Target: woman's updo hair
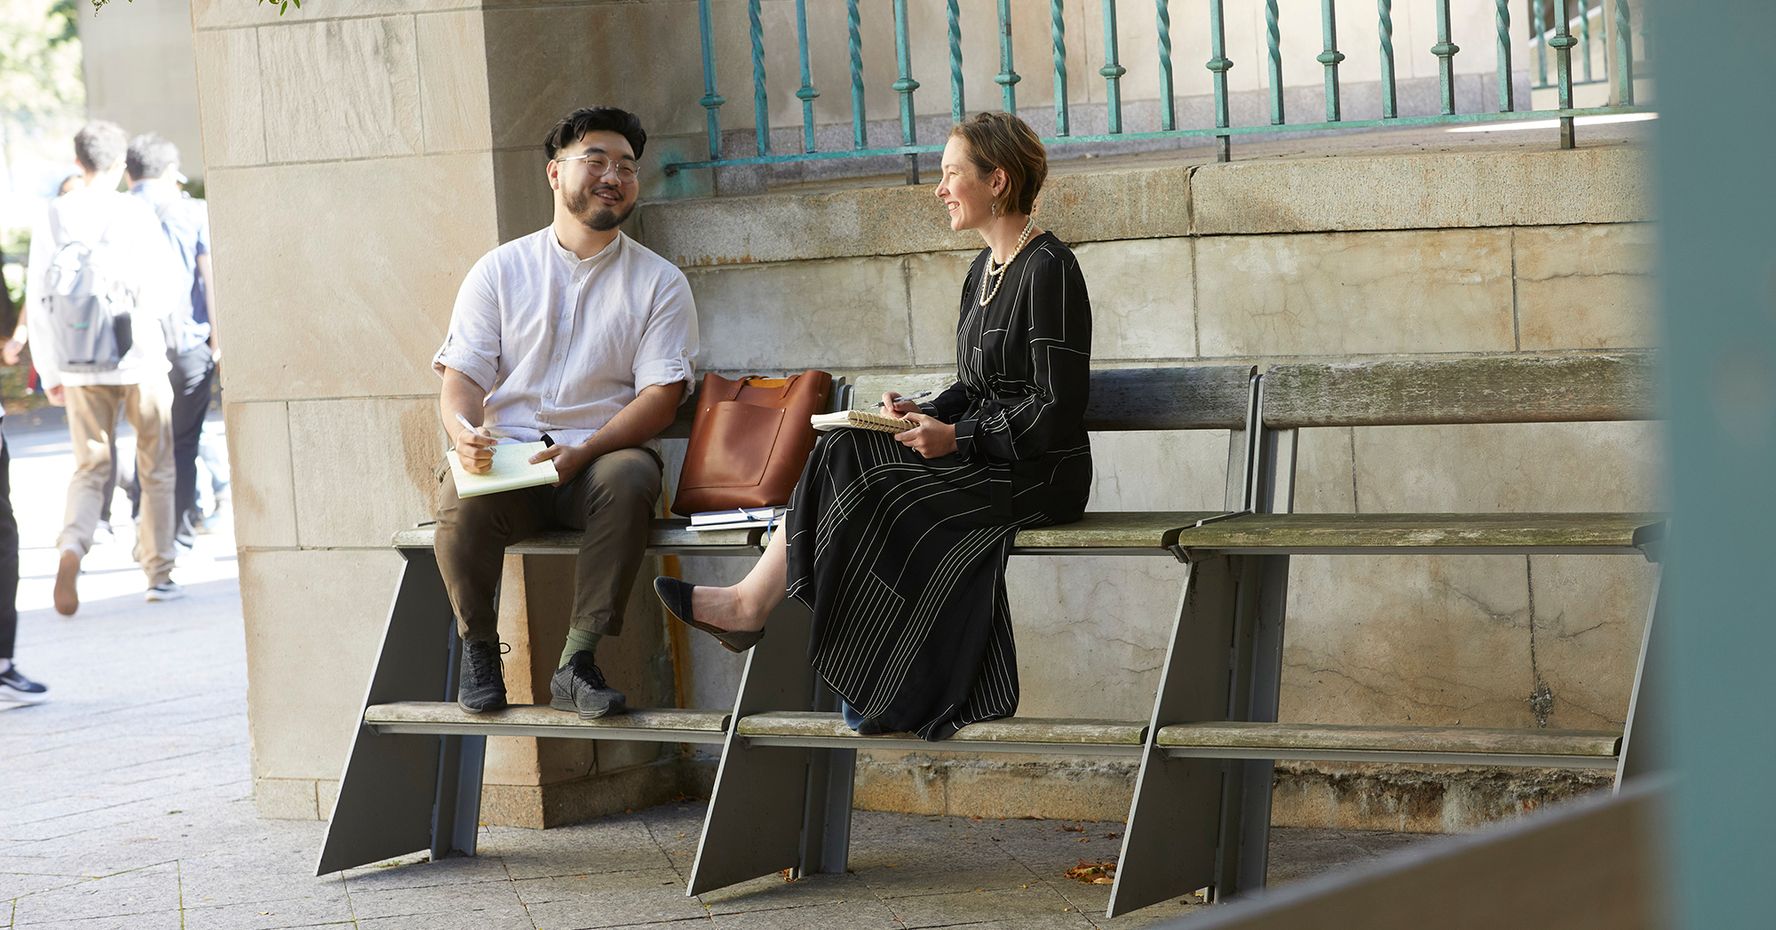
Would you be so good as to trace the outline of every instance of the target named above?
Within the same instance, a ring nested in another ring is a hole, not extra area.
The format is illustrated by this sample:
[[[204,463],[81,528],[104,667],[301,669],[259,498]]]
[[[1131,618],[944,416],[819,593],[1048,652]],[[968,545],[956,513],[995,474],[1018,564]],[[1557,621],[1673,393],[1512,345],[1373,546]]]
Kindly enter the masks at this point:
[[[997,169],[1004,170],[1008,184],[993,202],[998,214],[1030,214],[1046,176],[1046,150],[1036,133],[1016,115],[1003,112],[981,112],[955,126],[951,132],[951,137],[959,137],[967,143],[970,157],[981,174],[986,175]]]

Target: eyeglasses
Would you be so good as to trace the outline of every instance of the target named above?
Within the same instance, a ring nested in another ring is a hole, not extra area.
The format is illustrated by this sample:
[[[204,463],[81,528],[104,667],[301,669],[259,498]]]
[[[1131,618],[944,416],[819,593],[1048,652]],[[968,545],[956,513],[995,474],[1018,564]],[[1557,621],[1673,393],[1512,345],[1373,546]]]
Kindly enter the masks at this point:
[[[579,155],[555,158],[556,162],[583,161],[587,170],[595,177],[601,177],[614,170],[619,180],[626,183],[636,181],[639,176],[639,169],[635,162],[624,159],[614,161],[603,153],[592,152]]]

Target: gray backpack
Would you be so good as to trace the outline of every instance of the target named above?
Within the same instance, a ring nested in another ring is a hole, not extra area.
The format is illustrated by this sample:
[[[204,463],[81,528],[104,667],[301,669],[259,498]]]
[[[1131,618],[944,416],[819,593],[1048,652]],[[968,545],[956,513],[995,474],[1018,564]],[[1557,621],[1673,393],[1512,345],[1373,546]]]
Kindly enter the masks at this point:
[[[85,373],[115,371],[133,344],[132,315],[138,301],[138,284],[128,279],[129,263],[116,247],[107,243],[102,233],[95,242],[65,238],[52,219],[51,233],[56,244],[44,281],[42,307],[59,356],[61,371]]]

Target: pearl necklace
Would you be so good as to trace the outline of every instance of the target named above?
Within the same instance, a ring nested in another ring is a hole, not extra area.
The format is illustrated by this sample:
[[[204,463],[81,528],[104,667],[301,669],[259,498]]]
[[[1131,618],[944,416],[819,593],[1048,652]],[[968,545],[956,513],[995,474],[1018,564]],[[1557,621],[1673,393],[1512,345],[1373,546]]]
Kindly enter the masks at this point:
[[[1034,226],[1034,217],[1031,216],[1022,231],[1012,252],[1003,263],[995,263],[989,254],[989,265],[982,279],[978,304],[984,307],[993,299],[1004,279],[1004,274],[1026,243]],[[992,283],[991,290],[987,286],[990,279]]]

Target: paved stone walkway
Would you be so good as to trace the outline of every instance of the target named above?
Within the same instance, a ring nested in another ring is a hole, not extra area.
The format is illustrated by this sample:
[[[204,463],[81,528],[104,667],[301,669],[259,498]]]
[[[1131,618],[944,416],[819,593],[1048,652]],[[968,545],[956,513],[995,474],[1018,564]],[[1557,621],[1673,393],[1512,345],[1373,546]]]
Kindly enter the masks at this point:
[[[722,928],[1141,927],[1199,909],[1179,901],[1112,921],[1102,918],[1109,888],[1066,878],[1067,868],[1116,856],[1121,824],[997,821],[868,813],[856,815],[850,874],[788,882],[773,876],[695,899],[683,895],[701,824],[702,802],[669,805],[548,832],[483,827],[479,858],[426,862],[422,856],[318,879],[311,874],[324,829],[319,822],[262,820],[252,806],[243,637],[232,538],[224,531],[203,538],[175,575],[191,596],[169,605],[142,601],[143,577],[130,562],[128,530],[89,556],[80,614],[65,620],[49,609],[56,532],[70,459],[65,431],[27,427],[13,435],[13,489],[24,536],[19,666],[51,687],[49,703],[0,712],[0,928],[114,930],[257,930],[322,926],[388,930],[482,930],[715,925]],[[1378,854],[1414,840],[1402,835],[1283,830],[1273,844],[1272,880],[1286,880]]]

